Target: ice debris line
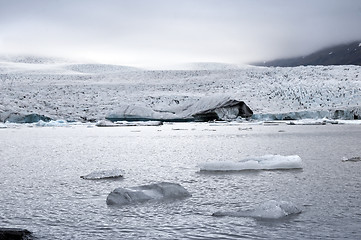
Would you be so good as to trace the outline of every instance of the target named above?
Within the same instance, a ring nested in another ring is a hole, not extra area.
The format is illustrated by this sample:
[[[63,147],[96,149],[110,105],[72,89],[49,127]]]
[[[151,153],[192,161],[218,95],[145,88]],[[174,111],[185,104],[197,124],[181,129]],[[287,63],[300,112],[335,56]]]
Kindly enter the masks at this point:
[[[163,122],[161,121],[130,121],[132,122],[124,121],[117,121],[113,122],[108,120],[101,120],[96,123],[97,128],[98,127],[120,127],[139,126],[159,126],[163,125]]]
[[[285,201],[268,200],[270,201],[263,202],[255,208],[251,210],[237,211],[220,211],[213,213],[213,216],[217,216],[222,217],[220,216],[242,217],[249,217],[263,219],[278,219],[292,215],[301,213],[302,212],[297,206],[292,203]]]
[[[114,190],[107,196],[106,203],[109,205],[124,205],[128,204],[145,202],[151,200],[158,201],[170,199],[180,199],[192,196],[185,188],[178,184],[166,182],[161,182],[152,184],[126,188],[121,187]]]
[[[84,176],[80,176],[80,178],[88,180],[95,180],[104,179],[115,178],[119,178],[123,177],[123,170],[119,169],[113,169],[111,170],[103,170],[91,172],[91,173]]]
[[[240,160],[242,161],[234,162],[226,161],[208,162],[197,164],[201,171],[232,171],[253,170],[261,170],[284,169],[298,169],[302,168],[302,160],[299,156],[295,155],[288,156],[276,155],[265,155],[263,156],[255,157],[251,157]]]

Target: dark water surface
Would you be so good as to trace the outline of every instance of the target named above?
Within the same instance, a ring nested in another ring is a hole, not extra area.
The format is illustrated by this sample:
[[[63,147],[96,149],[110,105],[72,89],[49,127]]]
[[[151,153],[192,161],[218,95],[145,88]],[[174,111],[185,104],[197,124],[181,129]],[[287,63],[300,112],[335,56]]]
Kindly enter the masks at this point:
[[[253,125],[233,125],[184,123],[154,127],[101,128],[81,126],[50,128],[31,128],[27,127],[0,129],[0,227],[21,227],[31,231],[40,239],[272,239],[361,239],[361,162],[341,162],[342,157],[361,156],[361,125],[291,126],[282,124],[275,126]],[[114,188],[153,183],[159,181],[180,182],[193,196],[183,200],[131,205],[120,207],[106,206],[106,197]],[[197,167],[198,163],[210,161],[237,161],[249,156],[261,156],[266,154],[299,155],[303,161],[303,170],[250,171],[226,173],[202,173]],[[218,211],[248,210],[267,200],[285,200],[302,208],[302,214],[275,220],[257,219],[245,217],[215,217],[211,214]],[[125,179],[90,181],[79,177],[94,171],[114,168],[125,169]]]

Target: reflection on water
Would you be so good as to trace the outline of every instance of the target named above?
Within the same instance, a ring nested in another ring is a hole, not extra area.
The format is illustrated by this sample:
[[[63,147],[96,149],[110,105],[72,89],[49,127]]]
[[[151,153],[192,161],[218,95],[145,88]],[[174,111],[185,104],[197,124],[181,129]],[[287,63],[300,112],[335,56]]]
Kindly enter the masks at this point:
[[[359,125],[293,126],[282,125],[275,126],[249,125],[211,125],[204,123],[181,123],[154,127],[92,128],[81,126],[66,128],[38,128],[0,129],[0,200],[0,218],[2,227],[22,227],[32,231],[41,239],[109,239],[113,238],[136,239],[233,239],[237,238],[298,239],[326,238],[331,239],[357,239],[360,234],[361,215],[360,178],[361,162],[341,162],[343,157],[361,156],[359,142],[361,138],[361,129]],[[179,183],[192,194],[191,198],[167,202],[155,202],[118,207],[108,206],[105,201],[108,194],[117,187],[128,187],[158,182],[165,181]],[[197,163],[216,161],[237,161],[250,156],[261,156],[266,154],[299,155],[303,161],[303,170],[248,171],[227,173],[201,173],[197,167]],[[213,213],[219,211],[247,211],[256,208],[259,204],[269,200],[285,200],[302,208],[302,213],[294,217],[275,220],[262,220],[249,217],[213,217]],[[79,178],[94,170],[124,169],[124,179],[89,181]]]

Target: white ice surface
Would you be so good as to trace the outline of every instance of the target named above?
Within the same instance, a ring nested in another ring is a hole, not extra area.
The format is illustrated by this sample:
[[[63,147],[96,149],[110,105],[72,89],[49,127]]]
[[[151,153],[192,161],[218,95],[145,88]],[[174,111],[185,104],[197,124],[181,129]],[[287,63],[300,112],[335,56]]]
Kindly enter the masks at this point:
[[[258,157],[251,157],[243,159],[238,162],[223,161],[213,162],[208,162],[197,164],[201,171],[232,171],[253,170],[261,170],[284,169],[298,169],[302,168],[302,160],[299,156],[295,155],[288,156],[274,155],[266,155]]]
[[[285,217],[291,215],[298,214],[302,212],[300,208],[290,202],[284,201],[269,200],[269,201],[264,202],[259,205],[252,210],[238,211],[234,211],[224,212],[222,211],[216,212],[212,215],[215,216],[221,216],[242,217],[249,217],[263,219],[277,219]]]

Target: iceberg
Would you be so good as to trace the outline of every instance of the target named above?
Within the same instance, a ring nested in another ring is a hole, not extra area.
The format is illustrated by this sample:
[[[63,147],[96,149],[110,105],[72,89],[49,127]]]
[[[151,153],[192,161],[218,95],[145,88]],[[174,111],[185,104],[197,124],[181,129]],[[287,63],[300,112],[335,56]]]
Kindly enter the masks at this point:
[[[69,123],[65,120],[52,120],[48,122],[46,122],[41,120],[36,123],[35,122],[35,126],[40,127],[65,127],[69,126]]]
[[[265,155],[263,156],[246,158],[240,161],[236,162],[225,161],[211,162],[202,163],[198,164],[200,171],[232,171],[253,170],[269,170],[292,169],[302,169],[302,159],[297,155],[286,156],[278,155]]]
[[[156,121],[174,121],[178,122],[197,121],[227,120],[237,119],[237,117],[248,118],[253,115],[253,111],[242,101],[236,100],[224,95],[220,96],[207,97],[194,102],[178,106],[174,109],[162,110],[154,110],[149,107],[143,106],[136,104],[119,106],[117,110],[114,111],[105,117],[106,119],[114,122],[117,121],[147,121],[151,120]]]
[[[109,205],[125,205],[135,203],[139,203],[148,201],[153,200],[159,201],[169,199],[180,199],[192,196],[185,188],[178,184],[174,183],[165,182],[161,182],[152,184],[126,188],[121,187],[114,190],[107,196],[106,203]]]
[[[159,121],[172,119],[176,119],[178,117],[174,114],[169,112],[158,112],[148,107],[140,105],[141,104],[133,104],[129,105],[122,105],[118,106],[118,108],[104,118],[113,122],[118,121],[147,121],[152,120]]]
[[[217,216],[222,217],[220,216],[243,217],[249,217],[261,219],[278,219],[292,215],[299,214],[302,212],[297,206],[292,203],[285,201],[269,200],[260,204],[260,205],[255,208],[251,210],[239,211],[225,211],[227,212],[220,211],[213,213],[213,216]]]
[[[107,170],[95,171],[91,173],[84,176],[79,176],[83,179],[90,180],[96,180],[114,178],[118,178],[123,177],[123,170],[117,169],[113,169],[111,170]]]
[[[184,112],[191,116],[197,121],[202,121],[223,120],[230,120],[235,119],[239,116],[243,118],[248,118],[253,115],[253,111],[242,101],[237,100],[224,96],[217,96],[213,97],[203,98],[194,104],[188,109]]]

